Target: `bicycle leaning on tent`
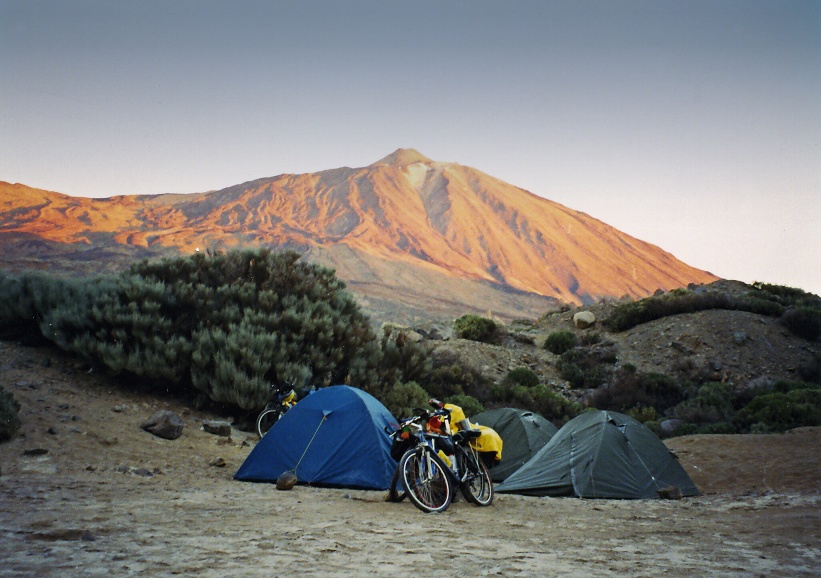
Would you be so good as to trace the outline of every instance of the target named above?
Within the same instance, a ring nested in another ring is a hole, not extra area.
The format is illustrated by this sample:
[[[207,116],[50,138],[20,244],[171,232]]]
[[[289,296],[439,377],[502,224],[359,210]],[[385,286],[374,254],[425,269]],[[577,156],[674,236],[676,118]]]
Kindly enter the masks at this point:
[[[256,425],[257,431],[260,438],[276,423],[281,416],[297,403],[305,395],[298,396],[296,391],[290,383],[286,382],[280,385],[273,384],[270,386],[272,394],[271,398],[257,418]]]
[[[395,458],[400,451],[407,448],[401,456],[391,484],[389,499],[399,501],[407,495],[417,508],[425,512],[432,513],[445,511],[453,500],[458,487],[468,501],[480,506],[488,506],[493,502],[494,491],[487,467],[470,443],[481,435],[481,430],[470,427],[469,422],[456,432],[451,434],[450,411],[439,400],[431,399],[431,404],[436,408],[432,412],[416,407],[417,415],[403,420],[395,431],[389,432],[393,440],[392,453]]]

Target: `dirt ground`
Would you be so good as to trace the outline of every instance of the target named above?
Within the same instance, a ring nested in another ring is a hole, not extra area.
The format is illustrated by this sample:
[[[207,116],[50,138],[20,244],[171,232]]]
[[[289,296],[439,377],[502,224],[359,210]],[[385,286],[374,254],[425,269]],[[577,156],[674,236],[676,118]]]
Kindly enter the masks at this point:
[[[386,503],[384,493],[298,486],[290,491],[277,491],[273,485],[236,482],[231,478],[257,440],[255,435],[234,429],[229,439],[202,431],[202,420],[223,417],[192,410],[173,398],[125,390],[117,382],[51,350],[26,348],[0,341],[0,380],[21,404],[22,428],[15,438],[0,445],[0,576],[161,576],[412,575],[436,571],[450,574],[516,576],[619,575],[642,576],[812,576],[821,569],[821,428],[803,428],[780,435],[680,437],[667,441],[703,494],[678,501],[649,500],[629,501],[499,496],[491,507],[479,508],[461,500],[439,515],[425,515],[408,502]],[[181,439],[162,440],[138,428],[157,408],[175,410],[186,422]]]

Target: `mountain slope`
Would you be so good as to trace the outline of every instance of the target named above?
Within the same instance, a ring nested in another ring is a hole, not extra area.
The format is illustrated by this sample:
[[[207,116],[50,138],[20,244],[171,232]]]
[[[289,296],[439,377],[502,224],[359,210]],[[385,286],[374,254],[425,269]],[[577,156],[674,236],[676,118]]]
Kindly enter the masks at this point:
[[[0,182],[0,231],[6,246],[21,239],[35,240],[74,245],[75,249],[140,249],[147,254],[230,248],[247,244],[294,248],[331,267],[356,290],[370,287],[375,297],[403,292],[417,296],[423,309],[438,299],[452,300],[478,310],[495,310],[495,301],[503,296],[528,303],[523,308],[542,307],[551,299],[576,303],[589,302],[605,296],[645,296],[657,290],[713,281],[717,277],[686,265],[659,248],[625,234],[597,220],[503,182],[468,166],[435,162],[410,149],[400,149],[367,167],[334,169],[317,173],[262,178],[214,192],[184,195],[124,196],[101,199],[73,197]]]

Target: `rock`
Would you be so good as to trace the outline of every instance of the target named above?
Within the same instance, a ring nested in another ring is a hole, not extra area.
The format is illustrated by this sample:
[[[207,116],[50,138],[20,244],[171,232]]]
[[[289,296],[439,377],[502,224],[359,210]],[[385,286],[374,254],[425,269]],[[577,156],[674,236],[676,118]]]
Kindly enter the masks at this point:
[[[26,456],[39,456],[43,455],[48,454],[48,449],[42,448],[35,448],[29,449],[24,450],[23,455]]]
[[[141,429],[165,439],[174,440],[181,436],[184,426],[183,420],[170,410],[159,410],[140,425]]]
[[[297,482],[296,475],[292,472],[285,472],[277,479],[276,486],[278,490],[290,490],[294,487]]]
[[[133,470],[133,474],[142,477],[153,477],[153,473],[149,470],[145,468],[137,468]]]
[[[231,435],[232,427],[230,423],[226,421],[204,420],[202,423],[203,430],[208,433],[224,437],[230,437]]]
[[[212,459],[209,464],[210,466],[215,467],[225,467],[227,464],[223,458],[222,457],[218,457],[213,459]]]
[[[683,496],[681,489],[675,486],[667,486],[656,491],[660,499],[664,499],[677,500],[681,500]]]
[[[684,422],[680,419],[668,419],[663,421],[659,424],[661,436],[669,436],[673,434]]]
[[[586,329],[595,324],[596,320],[595,314],[589,311],[583,311],[576,313],[573,317],[573,321],[576,327],[580,329]]]
[[[736,345],[743,345],[747,340],[747,335],[745,331],[741,330],[742,331],[737,331],[733,333],[733,340]]]

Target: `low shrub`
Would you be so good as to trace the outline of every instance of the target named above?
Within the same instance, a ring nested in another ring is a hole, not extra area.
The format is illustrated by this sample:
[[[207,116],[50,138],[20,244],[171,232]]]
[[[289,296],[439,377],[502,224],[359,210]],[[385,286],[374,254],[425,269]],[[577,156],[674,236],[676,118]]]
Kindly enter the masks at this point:
[[[493,388],[495,401],[500,402],[512,407],[516,407],[535,412],[549,420],[555,425],[560,426],[581,413],[582,409],[581,405],[566,398],[544,385],[538,385],[533,388],[511,383],[504,383]]]
[[[781,318],[780,321],[788,330],[797,336],[812,341],[818,341],[821,336],[821,309],[814,307],[803,306],[787,310]]]
[[[731,384],[710,382],[699,387],[694,395],[678,404],[672,412],[675,417],[689,423],[706,424],[726,423],[731,422],[735,414],[733,403],[733,390]]]
[[[472,396],[463,394],[448,397],[443,400],[446,403],[455,405],[461,407],[464,413],[468,418],[484,411],[484,407],[477,399]]]
[[[398,419],[415,415],[414,408],[428,408],[430,396],[428,392],[417,383],[412,381],[405,383],[397,383],[383,391],[379,395],[380,400],[391,413],[394,416]]]
[[[569,331],[560,331],[549,334],[547,337],[544,344],[544,349],[557,355],[561,355],[577,346],[578,340],[575,334]]]
[[[737,412],[734,422],[739,431],[760,433],[783,432],[796,427],[821,425],[821,389],[795,389],[784,393],[774,393],[761,395],[752,400],[749,404]]]
[[[21,422],[19,415],[20,405],[11,393],[6,391],[0,385],[0,442],[10,440],[20,428]]]
[[[621,368],[613,374],[611,383],[605,387],[599,388],[591,395],[590,404],[598,409],[612,410],[625,413],[634,408],[653,408],[658,413],[662,413],[666,410],[680,403],[683,399],[683,394],[679,386],[674,379],[666,375],[657,373],[645,373]]]
[[[522,367],[511,370],[505,378],[508,381],[527,387],[534,387],[540,384],[540,380],[537,374],[529,368]]]
[[[498,325],[491,319],[486,318],[474,315],[464,315],[454,321],[453,327],[458,337],[474,341],[488,343],[493,343],[497,341],[499,330]]]
[[[569,385],[574,389],[599,387],[608,379],[612,371],[608,366],[614,364],[617,360],[615,347],[608,346],[606,347],[582,348],[570,349],[562,354],[557,365],[562,378],[568,381]]]
[[[631,303],[617,305],[603,323],[613,331],[623,331],[647,322],[673,315],[716,309],[739,310],[775,317],[781,316],[785,310],[785,306],[775,300],[766,299],[759,294],[749,294],[740,298],[718,291],[709,291],[695,292],[682,289],[678,289],[669,293],[650,297]]]

